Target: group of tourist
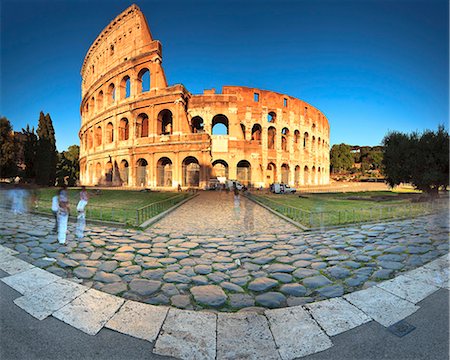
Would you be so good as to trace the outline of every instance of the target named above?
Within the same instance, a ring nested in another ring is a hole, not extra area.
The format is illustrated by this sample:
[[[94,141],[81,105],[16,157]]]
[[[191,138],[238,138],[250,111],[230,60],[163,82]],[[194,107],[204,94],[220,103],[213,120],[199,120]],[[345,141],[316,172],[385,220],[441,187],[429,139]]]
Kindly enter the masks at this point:
[[[68,219],[70,211],[69,203],[69,199],[66,187],[61,188],[56,195],[52,199],[52,210],[55,220],[54,232],[57,233],[58,241],[61,244],[65,244],[68,224]],[[76,237],[79,238],[83,238],[86,221],[85,209],[88,203],[89,197],[85,187],[83,186],[81,191],[79,200],[76,208],[77,212]]]

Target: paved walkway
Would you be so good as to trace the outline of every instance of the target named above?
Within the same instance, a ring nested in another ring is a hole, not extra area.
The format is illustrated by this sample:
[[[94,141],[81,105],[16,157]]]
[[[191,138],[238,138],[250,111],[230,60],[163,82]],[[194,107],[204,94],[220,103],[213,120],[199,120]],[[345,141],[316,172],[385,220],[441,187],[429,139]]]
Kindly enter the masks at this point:
[[[285,221],[258,205],[242,196],[240,196],[239,201],[235,201],[232,192],[218,191],[201,191],[196,197],[174,211],[150,228],[149,232],[156,230],[160,230],[164,231],[173,230],[185,235],[192,234],[199,235],[212,235],[216,236],[250,234],[259,233],[269,233],[274,235],[289,232],[298,232],[298,228]]]
[[[67,245],[62,246],[57,243],[55,234],[51,233],[52,219],[36,216],[17,216],[3,211],[0,226],[0,269],[8,274],[2,281],[24,295],[13,302],[39,320],[52,316],[90,335],[95,335],[104,327],[153,343],[153,353],[184,359],[292,359],[323,351],[333,346],[332,337],[372,321],[388,327],[416,312],[419,308],[418,303],[441,288],[448,289],[448,214],[444,213],[415,219],[337,229],[322,232],[304,233],[243,198],[237,211],[230,194],[203,193],[145,232],[100,226],[89,227],[83,240],[74,240],[74,225],[70,225]],[[203,218],[208,215],[215,219],[211,227],[202,226]]]

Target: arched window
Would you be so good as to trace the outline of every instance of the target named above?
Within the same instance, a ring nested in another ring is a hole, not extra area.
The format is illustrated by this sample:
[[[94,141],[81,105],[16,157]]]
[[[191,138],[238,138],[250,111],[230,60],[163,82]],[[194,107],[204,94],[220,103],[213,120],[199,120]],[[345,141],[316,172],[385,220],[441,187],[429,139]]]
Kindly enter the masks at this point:
[[[228,164],[226,161],[222,160],[216,160],[212,163],[213,169],[213,175],[218,178],[220,177],[223,178],[228,178],[228,171],[229,169]]]
[[[115,100],[116,95],[115,86],[112,82],[108,87],[108,104],[112,104]]]
[[[276,165],[273,163],[269,163],[267,167],[267,170],[266,175],[268,183],[271,184],[275,182],[276,182],[277,174]]]
[[[300,166],[298,165],[296,166],[295,167],[294,176],[294,180],[295,186],[299,186],[300,184]]]
[[[139,158],[136,164],[137,168],[136,169],[136,186],[146,187],[147,183],[147,166],[148,164],[146,160],[142,158]]]
[[[127,118],[123,118],[120,120],[119,129],[119,140],[128,140],[129,136],[129,123]]]
[[[95,98],[93,97],[91,97],[89,107],[90,105],[90,108],[94,113],[95,109]]]
[[[140,92],[146,92],[150,90],[150,73],[148,69],[146,68],[142,69],[141,69],[138,75],[138,81],[140,84]]]
[[[200,116],[196,116],[192,118],[191,123],[191,128],[193,133],[199,133],[204,131],[204,124],[203,120]]]
[[[172,162],[169,158],[165,157],[158,159],[157,166],[157,186],[161,187],[168,186],[172,187]]]
[[[183,160],[182,166],[183,174],[183,186],[192,187],[197,187],[199,186],[200,178],[200,166],[198,161],[195,157],[189,156]]]
[[[304,148],[307,147],[308,143],[308,139],[309,135],[306,131],[304,134],[303,142],[303,146]]]
[[[129,171],[129,165],[127,161],[126,160],[122,160],[120,164],[119,172],[120,174],[120,180],[122,181],[122,185],[128,185]]]
[[[298,143],[300,140],[300,132],[297,130],[295,130],[294,133],[294,143]]]
[[[172,112],[167,109],[163,109],[158,115],[158,119],[157,117],[158,125],[157,123],[158,130],[157,130],[159,135],[167,135],[172,134],[173,130],[173,119]]]
[[[100,91],[97,97],[97,108],[99,111],[103,109],[103,91]]]
[[[94,182],[95,184],[99,184],[101,182],[102,174],[102,168],[100,163],[98,163],[96,164],[95,173],[95,177]]]
[[[269,127],[268,132],[268,149],[275,149],[276,132],[276,128],[274,127]]]
[[[123,99],[130,97],[130,85],[131,87],[130,81],[130,77],[127,75],[123,77],[123,78],[120,85],[120,98]]]
[[[229,133],[229,123],[228,118],[224,115],[220,114],[213,117],[212,122],[212,135],[228,135]]]
[[[267,118],[269,123],[275,123],[276,121],[276,113],[272,111],[273,112],[269,112]]]
[[[100,146],[102,142],[102,130],[101,126],[98,126],[95,130],[95,146]]]
[[[114,128],[112,123],[110,121],[107,125],[106,130],[106,139],[107,143],[112,143],[114,140]]]
[[[238,162],[237,167],[237,180],[243,184],[247,186],[249,186],[251,182],[251,164],[246,160],[242,160]]]
[[[93,130],[91,129],[88,133],[88,145],[89,149],[92,149],[93,145]]]
[[[306,185],[310,184],[310,179],[309,170],[308,166],[305,166],[304,169],[304,184]]]
[[[285,184],[288,184],[289,182],[289,165],[286,164],[282,164],[281,169],[281,182]]]
[[[254,140],[261,141],[262,135],[262,129],[261,125],[257,124],[254,124],[252,128],[252,140]]]
[[[137,136],[140,137],[148,137],[149,133],[149,120],[148,116],[145,113],[141,113],[137,118],[136,124],[137,126]]]
[[[283,128],[282,130],[282,134],[281,138],[282,144],[281,142],[282,150],[284,151],[288,151],[288,142],[289,130],[287,128]]]

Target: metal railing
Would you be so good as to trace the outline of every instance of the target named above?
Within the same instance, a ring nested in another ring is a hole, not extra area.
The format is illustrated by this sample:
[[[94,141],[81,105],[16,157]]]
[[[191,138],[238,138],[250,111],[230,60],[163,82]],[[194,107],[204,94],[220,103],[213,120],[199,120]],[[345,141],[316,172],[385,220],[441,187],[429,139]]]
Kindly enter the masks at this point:
[[[169,198],[145,206],[137,209],[135,208],[113,207],[89,204],[85,209],[86,219],[107,222],[112,222],[124,225],[138,226],[147,220],[166,210],[185,199],[192,196],[192,193],[180,193]],[[35,203],[31,204],[27,198],[26,205],[26,211],[31,213],[52,214],[51,207],[52,203],[51,200],[46,200],[38,199]],[[0,208],[7,209],[11,209],[11,204],[4,191],[0,191]],[[71,206],[70,217],[77,217],[76,204]]]
[[[308,211],[281,203],[263,196],[248,194],[248,197],[267,206],[285,216],[301,224],[310,228],[321,228],[329,226],[334,226],[360,223],[412,218],[419,216],[431,214],[448,209],[448,204],[447,199],[413,203],[378,206],[377,207],[361,208],[327,211]]]
[[[173,197],[153,203],[137,209],[135,211],[135,221],[136,227],[155,216],[167,210],[172,207],[178,203],[193,195],[189,193],[182,193]]]

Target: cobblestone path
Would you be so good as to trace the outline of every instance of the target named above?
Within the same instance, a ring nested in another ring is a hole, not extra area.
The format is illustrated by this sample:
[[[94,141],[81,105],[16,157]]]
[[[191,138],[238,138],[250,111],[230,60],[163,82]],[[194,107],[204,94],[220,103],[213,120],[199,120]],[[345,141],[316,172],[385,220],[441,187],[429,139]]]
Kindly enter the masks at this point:
[[[216,235],[214,236],[260,233],[267,233],[276,234],[299,231],[299,229],[249,200],[241,195],[239,202],[235,203],[233,193],[209,191],[211,192],[200,192],[196,197],[174,211],[153,226],[150,231],[154,229],[163,230],[173,229],[180,233],[185,234]]]
[[[222,235],[187,235],[180,232],[177,225],[187,226],[187,220],[173,220],[165,228],[161,227],[144,232],[100,226],[89,226],[84,239],[74,240],[74,224],[69,225],[68,243],[64,246],[59,245],[51,231],[53,219],[37,216],[16,216],[3,210],[0,226],[0,244],[20,252],[17,257],[60,276],[68,278],[108,293],[151,304],[166,304],[185,309],[215,308],[221,311],[236,311],[240,309],[254,307],[274,308],[297,305],[337,296],[374,285],[378,281],[391,278],[401,272],[415,268],[449,252],[449,230],[447,213],[414,219],[380,224],[372,224],[312,233],[293,232],[277,233],[275,228],[264,226],[266,233],[252,234],[227,234],[224,227]],[[190,217],[196,225],[199,215],[194,213]],[[203,201],[207,197],[200,196],[195,201]]]

